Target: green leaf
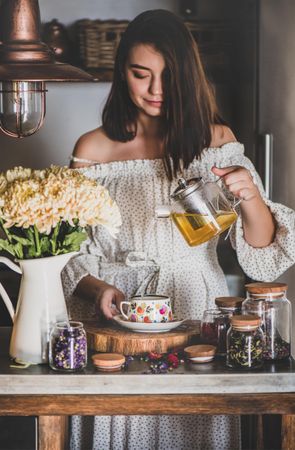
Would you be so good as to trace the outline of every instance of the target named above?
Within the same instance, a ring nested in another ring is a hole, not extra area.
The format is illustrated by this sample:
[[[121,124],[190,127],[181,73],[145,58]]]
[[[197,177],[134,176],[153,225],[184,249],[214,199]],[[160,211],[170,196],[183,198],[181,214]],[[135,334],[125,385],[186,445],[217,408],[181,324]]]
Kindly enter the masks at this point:
[[[27,250],[26,257],[29,258],[33,258],[37,257],[36,253],[35,246],[29,246]]]
[[[83,231],[82,232],[76,231],[73,232],[65,235],[65,237],[63,243],[62,241],[61,248],[65,248],[66,246],[67,252],[72,251],[79,251],[81,243],[86,239],[87,239],[87,233]]]
[[[46,254],[50,252],[50,240],[48,236],[44,236],[40,239],[40,243],[41,253],[42,255]]]
[[[57,240],[59,232],[61,225],[62,224],[58,223],[51,234],[51,238],[49,242],[50,242],[52,250],[52,254],[58,254],[57,249],[58,244]]]
[[[11,242],[11,234],[9,230],[9,228],[8,230],[5,226],[4,228],[4,222],[0,217],[0,221],[1,227],[3,231],[6,235],[8,239],[9,242]]]
[[[31,227],[28,228],[23,230],[25,235],[26,235],[29,240],[30,238],[30,242],[31,240],[33,245],[34,243],[34,233]]]
[[[15,249],[13,244],[10,244],[8,240],[4,239],[0,239],[0,250],[2,250],[6,251],[14,256],[18,256],[15,253]]]
[[[35,224],[34,226],[34,233],[35,243],[36,255],[37,257],[41,256],[40,238],[40,234]]]
[[[15,254],[19,259],[23,259],[23,249],[22,244],[18,242],[18,243],[14,245],[14,248]]]
[[[21,237],[15,235],[11,235],[13,241],[14,240],[23,245],[24,246],[29,246],[34,245],[34,242],[33,242],[29,239]]]
[[[78,226],[71,227],[69,223],[62,222],[56,226],[49,235],[44,234],[39,232],[36,227],[32,227],[25,229],[13,227],[8,230],[5,230],[8,239],[0,239],[0,250],[6,251],[19,259],[36,258],[62,254],[80,250],[81,243],[87,238],[86,230]]]

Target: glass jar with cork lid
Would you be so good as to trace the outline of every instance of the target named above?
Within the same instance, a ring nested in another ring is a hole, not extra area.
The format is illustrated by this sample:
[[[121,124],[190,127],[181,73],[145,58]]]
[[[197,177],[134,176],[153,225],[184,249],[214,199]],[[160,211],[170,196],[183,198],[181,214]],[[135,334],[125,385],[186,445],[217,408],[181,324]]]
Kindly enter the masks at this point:
[[[73,372],[81,370],[85,368],[87,364],[87,339],[85,330],[82,323],[77,321],[70,321],[68,322],[57,322],[53,327],[50,334],[49,351],[49,364],[52,369],[55,370],[67,372]]]
[[[261,328],[261,318],[257,315],[252,314],[250,315],[237,315],[230,317],[231,325],[227,335],[227,358],[226,363],[229,368],[247,369],[258,368],[262,366],[264,360],[263,357],[265,341],[264,334]]]
[[[266,343],[265,347],[264,356],[265,360],[281,360],[290,357],[291,349],[291,304],[286,295],[287,287],[285,283],[256,283],[247,284],[245,287],[247,291],[247,297],[242,306],[243,313],[248,314],[255,314],[260,316],[262,320],[262,328],[265,334]]]
[[[215,298],[215,303],[219,310],[224,313],[230,313],[233,315],[240,315],[241,313],[242,308],[242,304],[245,299],[243,297],[229,296],[225,296],[223,297],[219,297]]]
[[[226,313],[222,313],[219,309],[208,309],[203,312],[203,316],[201,322],[201,330],[200,335],[202,344],[214,345],[217,349],[217,355],[221,356],[226,354],[226,340],[227,332],[229,328],[230,324],[230,318],[232,314]]]

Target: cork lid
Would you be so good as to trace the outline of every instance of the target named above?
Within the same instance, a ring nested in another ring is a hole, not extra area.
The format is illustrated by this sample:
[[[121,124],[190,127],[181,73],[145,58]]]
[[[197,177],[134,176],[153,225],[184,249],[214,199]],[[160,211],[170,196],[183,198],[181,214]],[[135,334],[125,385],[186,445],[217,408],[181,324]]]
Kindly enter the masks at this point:
[[[250,283],[245,285],[245,287],[249,293],[257,294],[278,293],[285,292],[287,289],[287,284],[283,283],[269,282],[258,282],[254,283]]]
[[[215,304],[220,307],[229,307],[227,308],[236,307],[240,307],[245,299],[243,297],[227,296],[225,297],[217,297],[215,300]]]
[[[99,354],[92,355],[92,359],[93,363],[96,367],[107,368],[119,367],[125,363],[125,356],[121,354],[113,353],[103,353]]]
[[[246,329],[251,327],[252,328],[256,328],[261,325],[261,319],[262,318],[257,315],[251,314],[247,315],[235,315],[230,318],[230,321],[233,327],[236,328],[241,329],[245,328]]]
[[[197,357],[214,356],[216,352],[216,347],[212,345],[209,345],[202,344],[198,345],[194,345],[184,348],[184,351],[187,357],[190,358]]]

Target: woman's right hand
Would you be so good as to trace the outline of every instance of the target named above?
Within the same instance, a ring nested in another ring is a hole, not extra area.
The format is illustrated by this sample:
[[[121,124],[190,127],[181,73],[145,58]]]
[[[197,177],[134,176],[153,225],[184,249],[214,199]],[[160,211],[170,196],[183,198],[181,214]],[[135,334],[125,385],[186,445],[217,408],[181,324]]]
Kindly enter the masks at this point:
[[[120,312],[120,303],[125,299],[125,295],[119,290],[116,287],[102,281],[100,287],[99,292],[96,298],[96,304],[98,311],[102,313],[107,319],[112,319],[112,317]]]

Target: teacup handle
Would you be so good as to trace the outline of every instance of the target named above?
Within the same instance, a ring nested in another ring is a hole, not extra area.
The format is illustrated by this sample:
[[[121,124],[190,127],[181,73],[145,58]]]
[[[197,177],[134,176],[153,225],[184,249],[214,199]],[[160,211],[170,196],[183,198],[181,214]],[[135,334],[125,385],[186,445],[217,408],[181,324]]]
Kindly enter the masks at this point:
[[[122,301],[120,304],[120,311],[122,315],[125,319],[129,320],[129,317],[124,313],[122,305],[123,307],[124,303],[126,305],[130,305],[131,303],[127,301]]]

